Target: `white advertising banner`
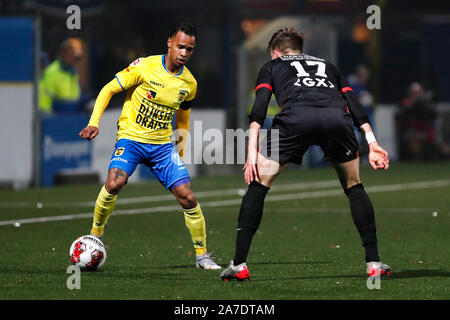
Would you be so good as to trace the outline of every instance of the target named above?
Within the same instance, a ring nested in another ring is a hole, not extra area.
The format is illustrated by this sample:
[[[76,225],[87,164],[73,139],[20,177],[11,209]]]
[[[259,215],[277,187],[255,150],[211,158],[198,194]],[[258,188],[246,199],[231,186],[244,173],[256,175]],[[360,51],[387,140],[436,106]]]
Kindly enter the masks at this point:
[[[31,182],[33,174],[33,141],[32,134],[33,100],[33,87],[32,83],[0,83],[0,108],[1,112],[0,121],[0,148],[2,155],[0,158],[0,182],[13,184],[14,188],[23,188],[28,186]]]

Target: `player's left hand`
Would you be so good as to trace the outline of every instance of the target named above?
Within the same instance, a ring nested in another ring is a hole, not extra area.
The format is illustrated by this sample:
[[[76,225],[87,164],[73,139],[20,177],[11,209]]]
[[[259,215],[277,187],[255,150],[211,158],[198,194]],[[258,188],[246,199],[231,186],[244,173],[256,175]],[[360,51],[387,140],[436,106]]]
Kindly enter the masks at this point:
[[[380,146],[379,146],[377,142],[374,142],[369,145],[369,149],[370,149],[368,158],[371,165],[375,170],[380,169],[388,170],[389,166],[389,157],[388,152],[387,152]]]

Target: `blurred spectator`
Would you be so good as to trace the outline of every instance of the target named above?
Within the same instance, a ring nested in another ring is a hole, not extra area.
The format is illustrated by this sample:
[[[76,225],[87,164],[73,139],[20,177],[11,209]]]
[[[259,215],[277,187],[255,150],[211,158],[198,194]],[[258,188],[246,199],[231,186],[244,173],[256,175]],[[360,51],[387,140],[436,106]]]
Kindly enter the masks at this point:
[[[436,160],[450,158],[450,147],[439,141],[438,141],[435,128],[435,121],[438,115],[436,110],[432,92],[426,91],[420,83],[414,82],[409,86],[407,95],[400,103],[400,107],[396,117],[396,128],[400,159],[417,161],[424,160]]]
[[[376,127],[374,119],[374,100],[372,95],[369,91],[368,87],[370,76],[370,69],[365,65],[361,64],[356,67],[355,72],[348,76],[348,81],[366,112],[373,130],[375,131]],[[354,131],[359,143],[361,159],[368,160],[364,156],[368,154],[369,148],[367,144],[366,139],[362,139],[357,129],[355,127]]]
[[[222,88],[220,87],[222,79],[214,73],[205,58],[201,57],[202,58],[197,58],[196,63],[194,67],[196,78],[198,82],[198,89],[195,104],[196,108],[215,108],[222,107],[223,103],[222,92]]]
[[[47,52],[41,51],[39,56],[40,64],[41,75],[43,70],[50,64],[50,61]]]
[[[42,111],[46,113],[75,113],[83,111],[84,105],[87,102],[87,98],[83,96],[80,84],[80,78],[75,66],[82,56],[82,50],[80,40],[69,38],[62,43],[60,47],[58,58],[47,66],[43,72],[39,85],[39,106]]]
[[[375,126],[374,121],[374,100],[372,95],[369,91],[368,87],[370,76],[370,72],[369,68],[365,65],[361,65],[363,64],[357,66],[354,74],[352,74],[348,77],[348,81],[350,85],[359,99],[361,103],[365,109],[368,115],[372,128],[376,127]]]
[[[263,129],[269,130],[270,129],[272,125],[273,119],[277,113],[279,113],[281,109],[280,108],[277,103],[276,99],[274,95],[272,95],[268,105],[267,113],[262,128]],[[253,105],[254,99],[255,101],[255,92],[253,88],[252,90],[249,94],[249,104],[247,110],[248,115],[251,113]]]

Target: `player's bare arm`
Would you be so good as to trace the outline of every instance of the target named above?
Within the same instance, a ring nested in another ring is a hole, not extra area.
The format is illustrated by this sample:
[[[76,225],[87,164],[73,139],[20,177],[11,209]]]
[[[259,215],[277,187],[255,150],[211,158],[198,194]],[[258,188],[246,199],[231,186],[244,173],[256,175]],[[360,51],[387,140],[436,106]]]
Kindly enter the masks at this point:
[[[257,144],[260,130],[261,126],[258,122],[255,121],[250,124],[249,134],[248,151],[247,160],[243,168],[244,173],[244,177],[247,184],[249,184],[258,177],[257,161],[258,153]]]
[[[266,71],[268,70],[261,70],[257,81],[257,85],[255,89],[255,99],[249,117],[250,126],[249,127],[249,137],[247,161],[243,169],[246,183],[249,184],[254,180],[259,181],[259,175],[257,166],[258,158],[258,139],[260,130],[265,120],[270,99],[272,95],[271,80],[271,74]]]

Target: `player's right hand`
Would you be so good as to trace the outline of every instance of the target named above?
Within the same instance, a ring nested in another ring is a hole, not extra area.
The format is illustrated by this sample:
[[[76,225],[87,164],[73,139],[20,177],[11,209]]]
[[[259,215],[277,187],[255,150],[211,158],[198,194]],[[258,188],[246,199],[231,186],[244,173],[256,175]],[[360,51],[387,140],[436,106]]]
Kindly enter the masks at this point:
[[[257,157],[257,151],[253,152],[249,150],[247,160],[243,168],[244,173],[244,177],[247,184],[250,185],[252,181],[256,179],[259,175],[256,163]]]
[[[84,139],[92,140],[93,139],[98,135],[99,131],[97,127],[91,126],[86,126],[79,134],[79,136]]]

